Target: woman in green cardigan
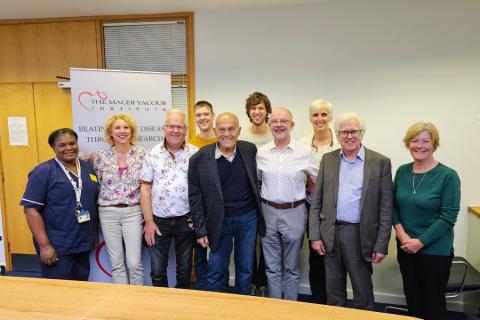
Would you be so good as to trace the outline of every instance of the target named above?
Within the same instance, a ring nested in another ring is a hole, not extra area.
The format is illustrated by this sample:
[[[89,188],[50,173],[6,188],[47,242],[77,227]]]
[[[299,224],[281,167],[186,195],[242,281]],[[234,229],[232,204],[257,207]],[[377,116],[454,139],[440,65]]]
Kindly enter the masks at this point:
[[[440,146],[438,129],[431,123],[425,122],[419,122],[409,128],[403,141],[415,161],[398,167],[393,184],[393,197],[394,201],[393,222],[397,237],[398,250],[397,257],[400,266],[409,315],[417,318],[438,320],[446,319],[446,311],[445,290],[448,282],[453,256],[454,227],[460,207],[460,181],[457,172],[435,160],[432,153]]]

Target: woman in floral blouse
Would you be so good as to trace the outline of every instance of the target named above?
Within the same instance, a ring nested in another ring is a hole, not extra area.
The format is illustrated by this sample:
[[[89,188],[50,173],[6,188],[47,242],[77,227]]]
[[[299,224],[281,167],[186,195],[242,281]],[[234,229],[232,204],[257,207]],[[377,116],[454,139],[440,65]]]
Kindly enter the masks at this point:
[[[141,223],[143,216],[140,204],[140,188],[139,177],[147,149],[132,143],[137,140],[138,132],[134,118],[130,115],[123,113],[110,116],[105,122],[105,139],[111,146],[92,155],[93,163],[98,179],[101,188],[97,203],[99,207],[99,215],[102,231],[112,267],[111,271],[113,282],[119,284],[129,284],[126,271],[124,257],[124,245],[125,247],[127,264],[130,275],[130,285],[144,285],[144,273],[141,259],[142,233],[143,227]]]

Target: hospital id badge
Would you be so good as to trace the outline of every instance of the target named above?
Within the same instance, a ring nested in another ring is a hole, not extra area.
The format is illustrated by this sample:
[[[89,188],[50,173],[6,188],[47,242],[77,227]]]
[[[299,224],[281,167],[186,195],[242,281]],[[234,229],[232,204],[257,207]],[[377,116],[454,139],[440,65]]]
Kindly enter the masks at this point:
[[[80,224],[81,223],[85,222],[90,221],[90,216],[89,211],[85,211],[84,209],[81,209],[79,213],[78,215],[77,213],[77,220]]]

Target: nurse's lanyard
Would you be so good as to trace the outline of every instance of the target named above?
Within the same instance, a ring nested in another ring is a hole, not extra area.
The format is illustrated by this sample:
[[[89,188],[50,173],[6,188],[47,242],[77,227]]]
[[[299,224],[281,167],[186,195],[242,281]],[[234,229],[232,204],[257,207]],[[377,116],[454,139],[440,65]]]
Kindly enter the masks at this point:
[[[62,169],[71,183],[73,187],[76,197],[77,204],[75,209],[75,213],[78,221],[80,223],[91,220],[90,219],[88,211],[84,211],[80,202],[81,198],[82,189],[81,168],[79,160],[75,158],[76,164],[78,180],[78,188],[76,182],[72,179],[70,175],[70,171],[56,158],[55,159]]]

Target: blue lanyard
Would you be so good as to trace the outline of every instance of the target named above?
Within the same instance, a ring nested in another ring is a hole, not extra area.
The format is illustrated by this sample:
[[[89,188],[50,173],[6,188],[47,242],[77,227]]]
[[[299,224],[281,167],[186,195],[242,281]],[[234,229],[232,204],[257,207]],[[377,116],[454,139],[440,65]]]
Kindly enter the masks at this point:
[[[56,157],[55,159],[65,173],[67,177],[70,181],[72,185],[76,195],[77,204],[77,208],[81,208],[82,206],[80,201],[81,197],[82,189],[83,189],[82,185],[81,172],[81,168],[80,163],[78,159],[74,159],[76,160],[76,165],[78,176],[77,174],[78,180],[78,186],[77,188],[77,183],[71,178],[70,174],[70,170],[68,170]]]

